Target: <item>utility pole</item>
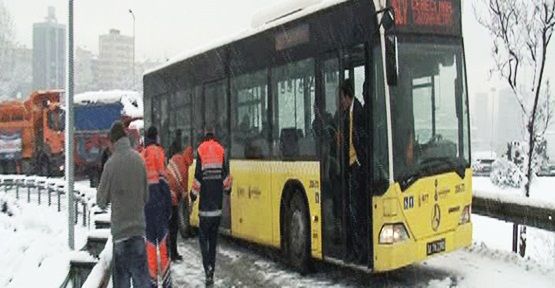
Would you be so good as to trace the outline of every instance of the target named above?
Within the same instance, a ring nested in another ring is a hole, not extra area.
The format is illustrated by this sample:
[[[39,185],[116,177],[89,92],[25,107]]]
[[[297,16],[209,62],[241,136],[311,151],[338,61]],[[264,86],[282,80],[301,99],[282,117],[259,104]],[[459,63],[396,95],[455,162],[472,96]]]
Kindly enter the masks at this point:
[[[75,250],[74,235],[74,219],[75,215],[74,206],[74,170],[73,147],[74,112],[73,108],[74,90],[74,43],[73,30],[74,26],[73,17],[74,11],[73,7],[74,0],[68,0],[68,12],[67,47],[67,52],[66,65],[67,67],[65,99],[66,110],[65,129],[65,181],[66,193],[68,201],[67,209],[68,215],[68,243],[71,250]]]
[[[132,75],[133,85],[133,89],[135,89],[135,77],[136,79],[135,70],[135,30],[135,15],[132,9],[129,9],[129,13],[131,14],[133,22],[133,50]]]

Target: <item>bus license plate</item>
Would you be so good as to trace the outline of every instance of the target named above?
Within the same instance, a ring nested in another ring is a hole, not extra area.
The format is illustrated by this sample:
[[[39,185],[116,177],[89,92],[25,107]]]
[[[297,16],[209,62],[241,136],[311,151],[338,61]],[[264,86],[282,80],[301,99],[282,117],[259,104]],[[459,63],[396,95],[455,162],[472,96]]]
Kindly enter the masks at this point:
[[[436,241],[428,243],[427,244],[427,254],[428,256],[434,254],[442,252],[444,252],[446,247],[445,246],[445,239],[441,239]]]

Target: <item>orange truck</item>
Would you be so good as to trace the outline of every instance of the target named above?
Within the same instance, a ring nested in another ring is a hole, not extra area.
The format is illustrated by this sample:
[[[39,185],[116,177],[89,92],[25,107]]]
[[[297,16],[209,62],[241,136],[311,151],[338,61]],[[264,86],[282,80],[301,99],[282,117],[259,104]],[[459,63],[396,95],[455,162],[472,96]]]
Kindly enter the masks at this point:
[[[60,105],[60,98],[63,92],[58,90],[33,92],[26,101],[11,101],[0,103],[0,174],[16,173],[35,174],[46,176],[63,175],[64,153],[64,112]]]

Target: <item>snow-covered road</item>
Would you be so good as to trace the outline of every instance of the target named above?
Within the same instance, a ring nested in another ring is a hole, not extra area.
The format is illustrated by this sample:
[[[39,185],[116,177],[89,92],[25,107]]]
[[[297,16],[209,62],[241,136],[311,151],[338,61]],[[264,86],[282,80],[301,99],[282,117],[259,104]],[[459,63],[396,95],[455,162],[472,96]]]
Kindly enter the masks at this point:
[[[219,246],[215,280],[217,287],[486,287],[553,287],[555,280],[555,271],[540,266],[531,260],[524,260],[509,252],[496,251],[479,244],[450,254],[435,257],[425,262],[417,264],[392,272],[374,275],[330,264],[318,263],[315,267],[316,272],[304,276],[292,271],[280,263],[275,252],[267,251],[258,247],[249,247],[244,243],[222,237]],[[172,276],[175,287],[204,287],[204,279],[197,238],[184,240],[179,245],[179,251],[184,257],[184,262],[172,265]]]
[[[292,271],[280,262],[278,253],[220,236],[216,277],[216,287],[489,287],[555,287],[555,233],[530,229],[529,253],[531,259],[523,259],[510,252],[510,240],[511,224],[489,218],[474,215],[472,219],[474,226],[474,239],[477,243],[470,248],[432,258],[425,262],[413,265],[393,272],[374,275],[325,263],[316,263],[315,272],[304,276]],[[14,210],[11,216],[4,212],[0,213],[0,265],[0,287],[58,287],[67,272],[69,252],[66,246],[67,213],[57,213],[55,206],[36,206],[35,199],[28,205],[25,198],[17,202],[13,193],[0,192],[0,196]],[[180,240],[179,249],[185,260],[172,266],[173,287],[204,287],[204,280],[197,238]],[[77,234],[81,236],[78,247],[83,246],[86,229],[77,224]]]

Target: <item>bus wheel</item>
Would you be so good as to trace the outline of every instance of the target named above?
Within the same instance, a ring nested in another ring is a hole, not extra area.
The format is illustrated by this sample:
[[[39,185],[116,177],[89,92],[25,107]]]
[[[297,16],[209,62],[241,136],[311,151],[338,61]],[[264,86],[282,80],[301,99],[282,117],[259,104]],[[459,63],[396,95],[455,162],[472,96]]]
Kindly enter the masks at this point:
[[[309,272],[310,260],[310,229],[307,208],[300,194],[301,193],[295,193],[290,201],[288,219],[287,247],[288,249],[289,263],[302,274],[305,274]]]
[[[192,236],[192,228],[190,224],[190,211],[188,205],[184,198],[179,202],[178,209],[178,219],[179,231],[183,239],[186,239]]]

